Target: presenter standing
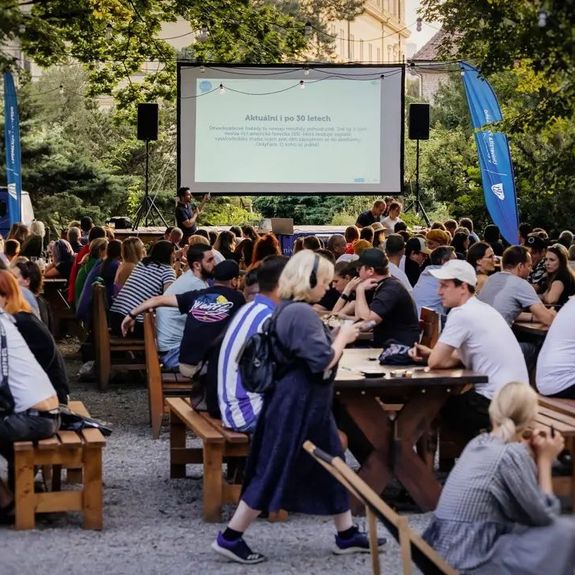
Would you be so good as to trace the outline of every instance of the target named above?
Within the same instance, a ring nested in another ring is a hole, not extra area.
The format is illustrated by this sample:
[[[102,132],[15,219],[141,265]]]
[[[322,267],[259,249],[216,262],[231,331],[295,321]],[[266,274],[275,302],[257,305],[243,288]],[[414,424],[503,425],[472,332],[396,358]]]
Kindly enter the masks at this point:
[[[181,240],[181,246],[187,245],[188,238],[197,231],[197,218],[202,212],[206,203],[209,199],[209,194],[205,194],[199,206],[193,203],[191,191],[188,187],[180,187],[177,192],[178,200],[175,211],[176,226],[183,231],[183,236]]]

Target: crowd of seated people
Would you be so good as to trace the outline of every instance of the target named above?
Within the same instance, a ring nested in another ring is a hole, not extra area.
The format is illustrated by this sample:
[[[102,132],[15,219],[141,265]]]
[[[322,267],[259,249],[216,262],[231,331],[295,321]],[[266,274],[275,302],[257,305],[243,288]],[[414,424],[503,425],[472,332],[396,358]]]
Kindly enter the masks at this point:
[[[395,365],[419,363],[438,369],[462,366],[489,377],[489,382],[448,400],[442,411],[442,424],[470,443],[450,476],[445,493],[425,537],[461,570],[485,568],[512,560],[494,549],[503,544],[499,534],[490,534],[489,549],[477,549],[481,557],[463,556],[450,539],[457,521],[469,521],[469,538],[481,527],[464,510],[473,494],[464,487],[474,479],[460,461],[475,462],[481,451],[520,466],[525,455],[516,445],[518,432],[533,419],[532,399],[523,387],[503,392],[512,381],[552,397],[575,398],[575,303],[568,298],[575,294],[575,276],[570,265],[573,235],[565,230],[553,241],[543,229],[521,225],[519,244],[507,245],[495,225],[478,232],[469,218],[436,222],[428,228],[410,228],[400,219],[401,203],[381,201],[359,216],[357,224],[329,237],[313,233],[295,240],[291,257],[284,257],[278,237],[248,225],[223,231],[169,228],[163,238],[145,246],[137,236],[116,240],[112,231],[85,218],[71,224],[61,237],[47,244],[44,226],[16,226],[4,245],[0,275],[0,303],[47,378],[46,391],[65,403],[69,392],[63,361],[50,333],[47,309],[41,297],[43,279],[66,279],[68,299],[82,322],[89,328],[94,283],[104,284],[112,333],[143,338],[143,311],[154,309],[157,344],[163,368],[175,370],[197,381],[205,393],[197,405],[232,429],[255,434],[258,452],[265,457],[301,438],[284,439],[288,430],[279,414],[279,404],[294,399],[288,385],[296,377],[300,391],[330,430],[323,438],[335,447],[331,419],[324,412],[326,398],[309,390],[328,373],[345,345],[354,343],[358,328],[350,325],[332,345],[319,317],[326,314],[369,326],[381,362]],[[244,389],[237,365],[237,352],[271,315],[286,309],[280,332],[290,353],[299,359],[279,383],[283,396],[274,402]],[[248,468],[244,496],[235,516],[213,545],[217,552],[244,563],[258,563],[263,557],[251,551],[242,536],[262,507],[277,511],[293,494],[282,482],[272,485],[262,465],[253,461]],[[300,463],[297,456],[273,460],[274,471],[301,486],[302,511],[336,514],[337,545],[342,553],[352,543],[361,551],[367,550],[366,539],[349,520],[347,501],[331,484],[314,505],[314,474],[296,470]],[[534,527],[555,525],[555,503],[545,477],[548,460],[558,454],[560,443],[535,439],[529,444],[535,471],[525,469],[517,484],[539,494],[524,511],[541,514],[529,524]],[[443,330],[433,349],[419,344],[421,308],[431,308],[441,316]],[[539,323],[550,328],[545,339],[534,340],[511,331],[515,322]],[[0,487],[0,516],[10,503],[10,482]],[[494,482],[510,480],[499,468],[489,468]],[[52,402],[36,396],[42,411],[52,412]],[[317,424],[311,415],[300,422],[304,427]],[[505,393],[523,407],[516,413]],[[477,439],[481,432],[492,429],[486,439]]]

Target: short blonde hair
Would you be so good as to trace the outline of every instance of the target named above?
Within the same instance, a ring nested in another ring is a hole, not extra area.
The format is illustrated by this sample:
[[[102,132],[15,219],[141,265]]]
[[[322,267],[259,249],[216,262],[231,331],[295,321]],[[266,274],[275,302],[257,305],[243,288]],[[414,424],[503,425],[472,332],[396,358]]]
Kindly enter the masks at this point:
[[[491,402],[489,409],[489,413],[492,425],[497,428],[493,433],[502,439],[506,442],[510,442],[517,433],[520,433],[532,424],[537,414],[537,409],[538,401],[536,392],[526,383],[516,382],[515,381],[506,384],[497,390]]]
[[[203,236],[198,234],[193,234],[195,235],[191,235],[188,239],[188,246],[192,246],[194,245],[201,244],[210,246],[210,243],[208,239]]]
[[[325,258],[317,254],[310,250],[304,249],[292,256],[286,265],[279,279],[279,294],[282,299],[288,299],[311,302],[311,294],[310,277],[314,268],[315,261],[317,261],[317,270],[316,275],[318,283],[324,280],[332,281],[334,270],[333,264]]]

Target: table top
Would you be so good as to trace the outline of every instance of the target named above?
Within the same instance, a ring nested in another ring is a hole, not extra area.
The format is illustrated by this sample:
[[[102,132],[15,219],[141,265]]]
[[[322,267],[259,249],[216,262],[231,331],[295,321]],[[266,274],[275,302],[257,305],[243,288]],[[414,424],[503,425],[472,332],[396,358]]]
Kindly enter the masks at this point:
[[[403,387],[435,386],[476,384],[488,382],[488,377],[463,368],[438,369],[432,370],[427,367],[415,364],[411,366],[396,366],[380,365],[378,359],[380,349],[356,349],[352,348],[344,350],[335,380],[336,388],[341,389],[352,389],[360,386],[364,388],[372,388],[395,387],[399,385]]]
[[[517,322],[517,321],[513,323],[513,329],[519,332],[542,336],[546,336],[546,335],[550,327],[540,322]]]

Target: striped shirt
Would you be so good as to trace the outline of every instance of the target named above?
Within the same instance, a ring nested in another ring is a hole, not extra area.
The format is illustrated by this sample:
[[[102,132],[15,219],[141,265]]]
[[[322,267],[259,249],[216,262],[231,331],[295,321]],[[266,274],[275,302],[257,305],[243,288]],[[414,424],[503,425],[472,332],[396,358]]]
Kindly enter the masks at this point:
[[[227,329],[221,348],[218,365],[218,401],[224,426],[243,432],[253,431],[262,406],[262,397],[258,394],[247,392],[242,385],[236,358],[240,349],[248,337],[261,330],[262,324],[272,313],[276,305],[272,300],[258,293],[254,300],[242,307],[232,319]]]
[[[122,288],[116,297],[109,311],[114,312],[125,316],[136,307],[152,297],[164,294],[164,285],[171,283],[177,278],[172,267],[166,264],[159,264],[151,261],[147,266],[139,262],[130,275]],[[136,321],[143,322],[143,313],[137,316]]]

